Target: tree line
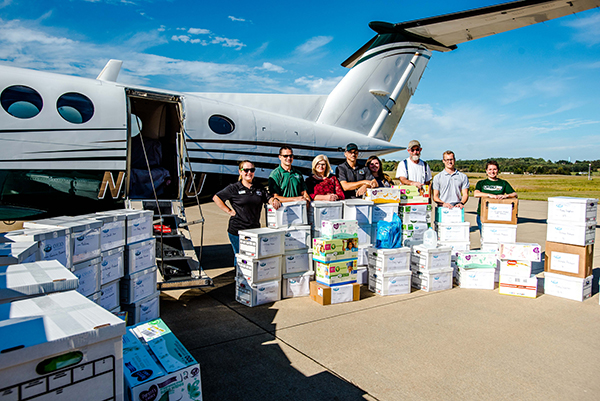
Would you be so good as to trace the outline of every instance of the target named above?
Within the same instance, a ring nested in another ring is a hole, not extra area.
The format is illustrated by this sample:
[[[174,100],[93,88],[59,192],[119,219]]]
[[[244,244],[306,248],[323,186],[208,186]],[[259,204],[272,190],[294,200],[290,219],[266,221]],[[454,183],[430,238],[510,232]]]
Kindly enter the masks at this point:
[[[587,160],[571,162],[566,160],[560,160],[555,162],[541,158],[535,158],[528,157],[524,158],[494,158],[499,163],[501,172],[511,172],[515,174],[547,174],[570,175],[573,173],[587,173],[590,163],[592,172],[600,171],[600,160],[587,161]],[[456,160],[456,168],[463,172],[469,172],[484,173],[487,161],[493,159],[483,159],[481,160]],[[444,170],[442,159],[426,160],[433,172],[438,172]],[[396,170],[399,161],[389,160],[382,159],[383,167],[385,171],[392,171]]]

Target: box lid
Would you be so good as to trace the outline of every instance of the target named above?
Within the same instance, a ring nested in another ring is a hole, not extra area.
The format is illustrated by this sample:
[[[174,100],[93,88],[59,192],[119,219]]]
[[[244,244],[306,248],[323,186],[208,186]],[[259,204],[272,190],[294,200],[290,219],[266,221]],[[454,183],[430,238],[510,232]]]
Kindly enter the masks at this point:
[[[29,228],[8,232],[3,234],[3,238],[0,242],[12,242],[35,241],[41,241],[49,239],[67,236],[70,231],[66,228],[54,227]]]
[[[312,201],[311,204],[312,207],[342,207],[343,203],[339,201]]]
[[[373,205],[375,204],[373,201],[361,199],[349,199],[345,200],[342,200],[342,203],[346,205],[352,206],[365,205]]]
[[[0,244],[0,264],[16,264],[22,262],[32,255],[37,252],[38,248],[38,242],[10,242]]]
[[[550,197],[548,198],[548,202],[559,202],[580,203],[588,203],[592,202],[597,203],[599,199],[595,198],[583,198],[575,197],[559,196],[557,197]]]
[[[37,262],[4,266],[0,266],[0,302],[22,297],[26,296],[46,294],[61,291],[75,290],[79,284],[79,279],[59,262],[55,260]]]

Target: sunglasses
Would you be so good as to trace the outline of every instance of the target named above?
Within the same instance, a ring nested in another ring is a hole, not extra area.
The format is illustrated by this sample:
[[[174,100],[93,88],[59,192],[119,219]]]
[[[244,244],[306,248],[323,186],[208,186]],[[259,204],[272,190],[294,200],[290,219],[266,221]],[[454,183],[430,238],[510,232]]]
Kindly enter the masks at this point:
[[[286,155],[280,155],[280,157],[287,158],[292,158],[295,156],[292,154],[288,154]]]
[[[240,170],[246,173],[254,173],[256,169],[254,167],[252,168],[246,168]]]

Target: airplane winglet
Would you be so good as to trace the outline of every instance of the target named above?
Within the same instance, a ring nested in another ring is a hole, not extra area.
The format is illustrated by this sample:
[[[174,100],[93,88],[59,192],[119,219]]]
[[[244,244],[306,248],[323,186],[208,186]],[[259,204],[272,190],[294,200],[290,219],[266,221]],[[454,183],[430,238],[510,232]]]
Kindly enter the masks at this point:
[[[98,80],[110,82],[116,82],[119,73],[123,62],[119,60],[110,59],[104,68],[100,73],[97,78]]]

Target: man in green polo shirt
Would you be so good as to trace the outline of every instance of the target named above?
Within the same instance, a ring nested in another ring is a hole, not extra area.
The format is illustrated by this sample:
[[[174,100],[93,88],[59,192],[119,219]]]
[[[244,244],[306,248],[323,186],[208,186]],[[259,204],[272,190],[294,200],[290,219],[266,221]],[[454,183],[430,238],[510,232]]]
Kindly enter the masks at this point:
[[[297,169],[292,166],[293,156],[293,150],[288,146],[284,146],[280,148],[279,154],[280,164],[276,169],[272,171],[268,179],[269,191],[273,196],[281,202],[287,202],[305,200],[309,203],[311,200],[308,194],[304,179],[302,173]]]

